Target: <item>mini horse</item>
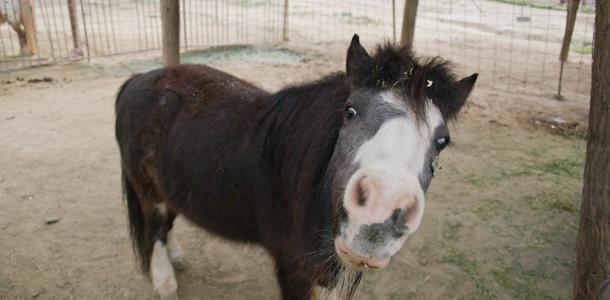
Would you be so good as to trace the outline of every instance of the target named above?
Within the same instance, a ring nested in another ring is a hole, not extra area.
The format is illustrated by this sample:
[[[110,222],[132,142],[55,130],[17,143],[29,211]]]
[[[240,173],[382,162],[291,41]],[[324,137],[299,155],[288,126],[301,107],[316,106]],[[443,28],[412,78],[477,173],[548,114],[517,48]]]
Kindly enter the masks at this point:
[[[134,76],[122,85],[116,100],[116,137],[120,148],[124,194],[127,204],[132,241],[143,270],[150,273],[154,287],[163,299],[177,298],[177,285],[172,263],[181,261],[182,251],[172,228],[173,221],[179,214],[212,233],[231,240],[257,244],[265,248],[275,261],[276,273],[283,299],[308,299],[325,293],[352,298],[366,268],[384,268],[405,242],[419,227],[424,211],[424,194],[433,176],[436,156],[451,142],[446,122],[455,117],[475,84],[477,73],[458,81],[451,72],[448,63],[440,59],[415,59],[408,50],[390,44],[380,45],[371,57],[361,45],[355,34],[347,51],[346,72],[336,73],[314,82],[290,87],[271,94],[233,76],[205,66],[187,65],[161,69]]]

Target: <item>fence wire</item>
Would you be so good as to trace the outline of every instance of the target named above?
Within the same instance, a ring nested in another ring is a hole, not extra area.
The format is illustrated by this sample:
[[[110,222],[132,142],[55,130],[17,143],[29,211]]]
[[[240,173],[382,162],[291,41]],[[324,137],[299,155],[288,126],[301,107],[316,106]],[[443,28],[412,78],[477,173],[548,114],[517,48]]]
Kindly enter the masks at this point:
[[[566,1],[558,0],[428,0],[419,2],[415,31],[415,50],[418,55],[443,57],[454,62],[465,71],[480,73],[482,83],[501,90],[539,96],[552,96],[557,93],[560,66],[559,57],[566,21]],[[161,49],[160,0],[0,0],[0,32],[0,71],[88,58]],[[285,0],[179,0],[181,5],[181,50],[198,49],[222,45],[275,43],[283,40]],[[405,0],[289,0],[287,36],[291,40],[304,43],[323,43],[348,40],[354,32],[360,34],[363,41],[376,42],[399,39]],[[586,99],[589,94],[594,11],[594,1],[582,0],[577,18],[568,60],[564,67],[562,82],[562,95],[568,98]],[[35,52],[25,56],[12,22],[23,28],[20,11],[30,3],[33,15]]]
[[[430,0],[420,2],[417,19],[415,37],[415,48],[419,54],[430,55],[440,55],[457,63],[466,70],[479,72],[483,81],[499,89],[512,92],[540,96],[556,96],[558,87],[560,63],[559,58],[566,22],[566,4],[562,5],[559,0],[518,1],[512,0],[486,1],[476,1]],[[592,8],[593,1],[583,1],[576,20],[571,47],[562,80],[562,95],[568,98],[588,98],[590,85],[591,58],[594,15]]]
[[[440,56],[453,62],[464,71],[481,73],[480,82],[500,90],[536,96],[556,97],[558,91],[560,68],[559,56],[565,28],[567,4],[557,0],[428,0],[419,2],[415,30],[414,50],[420,56]],[[405,1],[379,0],[375,1],[355,0],[339,1],[317,0],[294,1],[290,8],[290,36],[300,40],[320,42],[347,40],[354,33],[359,33],[365,41],[396,40],[400,34]],[[582,1],[576,21],[569,56],[564,68],[561,95],[569,99],[588,99],[589,95],[594,12],[594,1]]]
[[[105,56],[161,49],[161,25],[159,0],[31,0],[35,24],[36,50],[33,55],[21,55],[18,34],[8,22],[0,26],[0,70],[9,70],[32,66]],[[181,0],[181,50],[236,44],[254,44],[278,42],[281,40],[281,25],[283,13],[283,1],[279,0]],[[15,15],[13,21],[20,23],[21,0],[0,0],[0,12],[10,12]],[[70,1],[76,4],[72,12],[76,17],[76,35],[72,34],[69,5]]]

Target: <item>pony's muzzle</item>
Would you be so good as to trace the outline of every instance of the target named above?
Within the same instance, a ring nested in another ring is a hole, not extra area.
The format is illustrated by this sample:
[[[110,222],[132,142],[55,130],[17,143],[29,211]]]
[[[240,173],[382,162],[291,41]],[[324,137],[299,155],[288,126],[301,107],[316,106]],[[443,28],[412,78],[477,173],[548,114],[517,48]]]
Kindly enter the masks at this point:
[[[424,194],[417,179],[409,180],[407,176],[390,178],[369,171],[356,174],[348,184],[343,201],[346,217],[340,225],[340,234],[335,240],[336,251],[343,261],[359,266],[374,268],[382,268],[389,263],[389,259],[401,249],[408,236],[416,231],[422,219],[424,204]]]
[[[396,238],[400,238],[403,234],[414,232],[418,227],[423,215],[423,200],[424,196],[418,181],[394,181],[390,180],[386,181],[375,179],[371,176],[364,175],[354,181],[348,188],[349,189],[344,200],[344,206],[348,214],[350,220],[360,225],[386,224]]]
[[[345,242],[342,238],[335,239],[335,247],[338,254],[342,259],[354,265],[366,268],[376,269],[380,269],[385,267],[389,264],[391,257],[380,258],[378,259],[366,256],[359,254],[351,249]]]

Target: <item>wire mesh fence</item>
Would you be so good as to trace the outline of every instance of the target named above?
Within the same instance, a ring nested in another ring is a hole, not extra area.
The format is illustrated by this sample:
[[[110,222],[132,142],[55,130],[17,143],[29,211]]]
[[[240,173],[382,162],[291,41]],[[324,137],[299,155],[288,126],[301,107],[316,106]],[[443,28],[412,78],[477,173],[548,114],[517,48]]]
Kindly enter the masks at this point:
[[[441,56],[454,62],[466,71],[480,72],[481,83],[506,91],[535,95],[551,96],[557,93],[560,70],[559,56],[566,20],[566,0],[427,0],[419,2],[415,31],[415,52],[425,56]],[[0,0],[0,34],[0,70],[8,70],[30,66],[103,56],[161,49],[160,0]],[[291,41],[307,43],[322,43],[348,40],[353,33],[359,33],[364,41],[399,40],[404,4],[403,0],[180,0],[181,4],[181,50],[199,49],[219,45],[273,43],[282,41],[285,34]],[[575,27],[572,43],[562,79],[562,95],[568,98],[587,98],[589,93],[594,12],[592,0],[582,0]],[[19,31],[14,28],[27,29],[27,15],[23,12],[31,12],[32,42],[36,49],[29,54],[20,41]],[[284,24],[285,12],[288,22]]]
[[[291,1],[289,8],[289,26],[290,38],[294,40],[322,42],[341,41],[349,41],[352,33],[357,33],[365,40],[373,41],[390,40],[397,40],[396,34],[400,35],[400,23],[396,23],[398,15],[402,15],[402,10],[395,6],[399,1],[403,5],[404,0],[378,0],[374,1],[360,0],[335,1],[325,0],[304,0],[302,1]]]
[[[430,55],[440,55],[470,70],[479,72],[483,81],[497,88],[511,92],[547,96],[555,96],[558,91],[560,68],[559,56],[566,22],[566,5],[557,0],[519,1],[514,0],[478,1],[433,0],[420,2],[416,24],[415,43],[416,50],[421,54]],[[594,13],[588,2],[582,6],[576,20],[571,47],[565,67],[562,80],[562,95],[568,98],[587,98],[589,94]]]
[[[20,49],[18,34],[8,22],[4,25],[0,25],[0,70],[8,70],[30,66],[96,57],[161,49],[161,34],[160,5],[158,0],[24,0],[29,3],[35,24],[36,51],[30,55],[23,55]],[[255,44],[277,42],[282,38],[281,26],[283,11],[283,1],[279,0],[181,0],[181,46],[183,50],[233,44]],[[12,20],[22,27],[21,11],[25,8],[22,0],[0,0],[3,5],[0,10],[15,15]]]
[[[559,0],[428,0],[419,2],[416,21],[414,49],[420,56],[441,56],[467,71],[481,73],[480,82],[501,90],[532,95],[553,97],[557,96],[560,77],[560,65],[559,56],[565,28],[567,4]],[[375,1],[353,0],[345,1],[307,0],[296,2],[290,6],[290,36],[316,42],[347,40],[352,33],[358,33],[366,40],[396,40],[401,28],[405,1],[379,0]],[[575,25],[571,47],[562,78],[562,97],[575,99],[587,99],[589,94],[594,13],[594,1],[582,1]]]

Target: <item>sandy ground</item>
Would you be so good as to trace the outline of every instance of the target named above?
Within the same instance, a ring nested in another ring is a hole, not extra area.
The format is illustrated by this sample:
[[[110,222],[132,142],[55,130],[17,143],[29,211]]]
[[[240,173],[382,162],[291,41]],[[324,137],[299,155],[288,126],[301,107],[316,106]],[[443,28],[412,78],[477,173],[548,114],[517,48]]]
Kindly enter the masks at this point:
[[[586,122],[587,102],[578,100],[557,101],[552,99],[498,91],[483,80],[474,93],[460,121],[451,126],[454,145],[443,154],[440,171],[434,180],[427,197],[427,210],[420,230],[393,260],[388,269],[368,275],[356,299],[569,299],[575,259],[574,253],[585,143],[582,139],[551,134],[531,124],[530,117],[559,117],[569,122]],[[114,119],[113,106],[116,90],[131,72],[126,62],[102,61],[95,63],[33,69],[0,75],[0,299],[155,299],[150,282],[136,270],[127,230],[125,209],[120,196],[119,158],[114,138]],[[269,257],[258,247],[225,242],[180,219],[177,226],[178,237],[185,249],[188,267],[177,274],[181,299],[277,299],[279,295]],[[257,62],[246,57],[213,61],[211,65],[246,79],[266,89],[276,90],[285,85],[315,78],[344,66],[344,42],[306,48],[289,44],[290,48],[305,53],[305,59],[294,63]],[[27,83],[31,79],[50,77],[52,82]]]

